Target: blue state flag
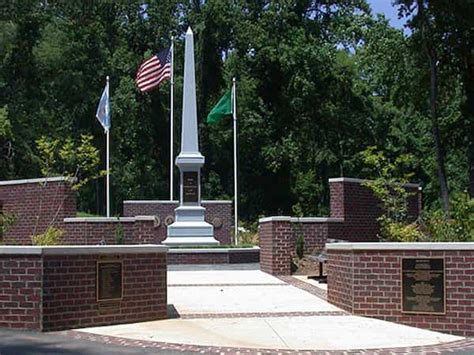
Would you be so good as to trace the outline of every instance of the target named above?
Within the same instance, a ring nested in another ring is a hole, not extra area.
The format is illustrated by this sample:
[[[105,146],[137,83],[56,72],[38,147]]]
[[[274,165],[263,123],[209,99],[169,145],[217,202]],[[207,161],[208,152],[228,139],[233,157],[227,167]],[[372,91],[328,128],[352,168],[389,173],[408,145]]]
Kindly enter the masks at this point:
[[[97,110],[96,115],[97,118],[105,130],[107,131],[109,130],[111,125],[110,116],[110,112],[109,89],[109,82],[107,79],[107,83],[102,94]]]

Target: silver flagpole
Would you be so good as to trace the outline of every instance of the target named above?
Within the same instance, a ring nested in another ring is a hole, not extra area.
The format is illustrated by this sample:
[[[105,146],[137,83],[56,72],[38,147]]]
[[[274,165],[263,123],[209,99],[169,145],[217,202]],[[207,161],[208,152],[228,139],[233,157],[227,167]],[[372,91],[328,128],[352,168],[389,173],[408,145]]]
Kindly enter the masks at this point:
[[[233,122],[234,150],[234,217],[235,239],[235,244],[238,244],[238,197],[237,170],[237,165],[238,167],[237,160],[237,123],[236,100],[236,80],[234,76],[233,80],[232,95],[233,102],[232,103]]]
[[[110,128],[109,128],[105,130],[106,136],[106,216],[110,218],[110,139],[109,132]],[[110,102],[109,89],[109,76],[107,76],[107,96],[109,100],[109,104]],[[109,119],[110,121],[110,117],[109,115]],[[110,111],[109,114],[110,116]]]
[[[173,185],[174,157],[174,150],[173,152],[174,144],[174,86],[174,38],[175,37],[171,36],[171,78],[170,109],[170,201],[172,201],[174,196],[173,195],[173,191],[174,183]]]

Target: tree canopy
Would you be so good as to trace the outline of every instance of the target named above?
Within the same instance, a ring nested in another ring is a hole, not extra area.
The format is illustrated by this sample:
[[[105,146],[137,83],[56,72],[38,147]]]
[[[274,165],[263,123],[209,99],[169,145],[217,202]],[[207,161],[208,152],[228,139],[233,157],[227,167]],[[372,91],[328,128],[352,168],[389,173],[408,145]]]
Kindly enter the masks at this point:
[[[433,119],[430,103],[430,64],[424,50],[419,6],[424,6],[431,33],[430,42],[437,54],[437,109],[435,114],[449,191],[457,192],[469,189],[474,195],[474,97],[473,2],[461,0],[447,2],[398,0],[394,5],[408,21],[409,33],[393,28],[383,16],[374,16],[365,0],[237,0],[233,1],[211,0],[184,1],[168,0],[93,1],[81,2],[28,0],[17,1],[9,0],[0,6],[0,179],[40,176],[41,163],[35,143],[42,135],[57,140],[71,139],[79,142],[83,134],[91,134],[104,159],[106,138],[94,115],[107,75],[110,75],[112,114],[111,143],[112,210],[119,214],[123,199],[163,199],[168,197],[169,171],[169,82],[146,94],[140,93],[134,82],[135,73],[142,60],[170,44],[170,37],[175,36],[175,152],[179,150],[184,40],[187,25],[195,31],[197,93],[201,151],[206,158],[203,174],[203,198],[231,198],[233,193],[232,124],[230,118],[212,126],[205,123],[205,117],[224,92],[230,88],[232,77],[237,77],[237,97],[241,218],[252,222],[260,215],[285,214],[301,211],[307,215],[326,214],[328,207],[328,178],[339,176],[371,178],[371,170],[365,167],[362,151],[374,145],[392,159],[408,153],[415,157],[413,180],[422,183],[428,206],[440,206],[440,182],[438,174],[437,146],[433,139]],[[105,194],[102,179],[87,184],[80,194],[80,209],[103,214]]]

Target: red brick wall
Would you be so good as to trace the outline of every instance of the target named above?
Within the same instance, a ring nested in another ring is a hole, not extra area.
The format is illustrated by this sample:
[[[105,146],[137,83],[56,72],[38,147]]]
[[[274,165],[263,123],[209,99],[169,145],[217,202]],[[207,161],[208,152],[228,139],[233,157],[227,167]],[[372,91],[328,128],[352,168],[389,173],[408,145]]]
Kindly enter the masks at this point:
[[[184,252],[179,252],[179,250],[173,250],[168,253],[168,264],[225,264],[248,263],[259,263],[259,249],[250,249],[248,250],[230,250],[225,252],[219,251],[213,252],[204,252],[203,250],[195,249],[192,253]]]
[[[201,205],[206,208],[205,216],[205,220],[209,223],[214,225],[214,233],[214,237],[222,244],[231,244],[232,240],[231,237],[233,229],[232,204],[230,202],[218,202],[206,203],[204,200]],[[171,216],[175,219],[175,214],[174,210],[178,207],[178,202],[170,203],[166,201],[161,203],[156,201],[151,201],[147,203],[134,203],[129,201],[125,201],[123,207],[123,212],[124,216],[129,217],[140,215],[149,215],[158,216],[161,222],[161,226],[157,230],[158,239],[161,241],[165,239],[167,234],[167,229],[165,223],[164,224],[166,217]],[[223,224],[220,228],[214,224],[215,218],[219,218]]]
[[[96,263],[99,255],[49,256],[44,256],[44,265],[43,330],[54,330],[142,321],[166,318],[167,310],[166,254],[162,253],[156,254],[131,254],[121,255],[119,259],[123,261],[123,299],[119,301],[120,307],[112,311],[103,312],[99,308],[96,296]]]
[[[352,181],[349,179],[345,181],[330,181],[330,216],[334,218],[344,218],[343,237],[329,235],[329,238],[338,239],[342,239],[350,241],[378,241],[379,225],[377,220],[381,215],[382,212],[379,200],[373,194],[369,188],[362,185],[360,181]],[[417,187],[409,187],[406,189],[413,194],[408,197],[408,214],[411,220],[416,220],[421,210],[420,197],[421,193]]]
[[[374,197],[370,189],[362,185],[361,180],[347,179],[341,181],[330,181],[330,203],[331,211],[329,220],[309,221],[300,222],[297,218],[291,221],[267,221],[260,224],[259,229],[259,234],[261,253],[261,262],[265,271],[274,274],[290,274],[291,258],[295,256],[295,245],[298,235],[303,235],[305,242],[305,254],[317,254],[321,252],[328,238],[351,241],[378,241],[379,225],[377,219],[381,214],[380,201]],[[421,194],[416,187],[406,187],[414,194],[409,197],[409,215],[412,220],[417,218],[421,210]],[[276,233],[276,226],[284,223],[287,227]],[[283,248],[288,255],[282,253]],[[284,267],[278,266],[285,263]]]
[[[41,313],[42,277],[42,260],[40,256],[28,255],[29,256],[15,255],[0,255],[0,327],[27,329],[40,329],[41,319]]]
[[[5,244],[14,244],[27,245],[31,244],[31,235],[43,233],[52,222],[57,227],[62,228],[62,222],[65,217],[73,217],[76,213],[76,197],[74,192],[70,188],[68,183],[63,181],[49,181],[45,183],[40,183],[36,182],[11,185],[0,185],[0,204],[3,203],[3,212],[11,214],[15,217],[15,222],[3,236]]]
[[[160,244],[163,239],[159,232],[159,227],[155,227],[153,220],[145,221],[141,220],[120,222],[119,220],[108,220],[110,221],[96,222],[89,221],[87,222],[80,221],[74,222],[67,222],[63,223],[64,235],[61,240],[61,244],[66,245],[94,245],[99,244],[103,241],[108,245],[112,245],[117,244],[117,232],[121,225],[123,232],[123,244]]]
[[[291,272],[291,259],[293,243],[293,230],[290,222],[282,221],[270,221],[259,224],[259,231],[260,255],[260,267],[262,271],[275,275],[289,275]]]
[[[166,253],[134,253],[117,255],[118,259],[123,261],[123,299],[116,303],[117,307],[106,310],[99,308],[96,293],[97,284],[96,273],[96,265],[99,255],[12,255],[0,254],[0,327],[43,330],[54,330],[142,321],[167,318],[167,304]],[[113,255],[107,255],[106,259],[111,259]]]
[[[428,329],[466,336],[474,336],[474,250],[467,250],[411,251],[407,250],[395,251],[336,251],[328,250],[328,301],[357,315],[367,316]],[[405,257],[445,257],[446,297],[446,315],[417,315],[401,313],[401,260]]]

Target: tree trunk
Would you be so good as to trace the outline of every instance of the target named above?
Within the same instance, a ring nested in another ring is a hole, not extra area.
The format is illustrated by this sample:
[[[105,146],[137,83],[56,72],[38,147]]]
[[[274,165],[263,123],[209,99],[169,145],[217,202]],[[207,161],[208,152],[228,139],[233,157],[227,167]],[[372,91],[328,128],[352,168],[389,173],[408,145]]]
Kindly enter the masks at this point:
[[[449,216],[449,191],[447,181],[444,157],[444,151],[441,139],[437,115],[438,79],[438,74],[437,65],[438,59],[436,51],[433,44],[431,41],[432,36],[428,33],[429,27],[428,20],[425,14],[425,9],[423,4],[423,0],[417,0],[419,14],[421,22],[421,26],[420,28],[423,45],[429,62],[430,70],[430,115],[432,123],[432,131],[436,153],[437,168],[437,172],[440,189],[440,193],[444,212]]]

